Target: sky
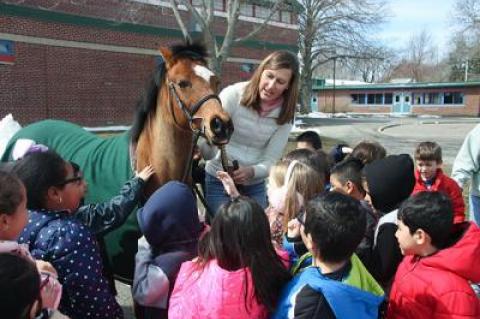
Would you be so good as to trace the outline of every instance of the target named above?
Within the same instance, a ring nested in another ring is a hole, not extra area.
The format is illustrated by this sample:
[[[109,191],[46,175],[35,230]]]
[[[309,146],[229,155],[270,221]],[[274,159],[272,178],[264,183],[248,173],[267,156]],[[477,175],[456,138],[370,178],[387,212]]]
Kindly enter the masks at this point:
[[[405,46],[412,34],[419,33],[424,29],[427,30],[438,47],[440,55],[445,54],[448,48],[448,43],[449,37],[453,29],[452,20],[453,22],[453,8],[456,0],[388,0],[388,6],[391,17],[387,17],[387,22],[379,28],[379,37],[385,44],[396,49],[400,49]]]

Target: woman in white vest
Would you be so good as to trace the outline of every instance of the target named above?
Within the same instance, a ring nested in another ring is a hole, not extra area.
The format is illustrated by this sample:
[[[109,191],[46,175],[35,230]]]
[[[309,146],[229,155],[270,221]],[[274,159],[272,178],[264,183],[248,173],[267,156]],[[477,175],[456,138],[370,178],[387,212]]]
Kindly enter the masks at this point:
[[[264,59],[254,73],[250,81],[237,83],[229,86],[222,90],[220,97],[224,108],[231,116],[234,126],[234,131],[229,143],[226,147],[229,163],[238,162],[238,168],[232,172],[232,176],[235,182],[239,186],[241,194],[252,198],[265,208],[267,204],[265,181],[271,166],[281,157],[292,126],[298,95],[299,64],[295,55],[287,51],[275,51]],[[206,199],[210,209],[214,214],[222,203],[229,201],[229,196],[225,192],[222,184],[215,174],[222,169],[219,151],[216,156],[206,164]]]

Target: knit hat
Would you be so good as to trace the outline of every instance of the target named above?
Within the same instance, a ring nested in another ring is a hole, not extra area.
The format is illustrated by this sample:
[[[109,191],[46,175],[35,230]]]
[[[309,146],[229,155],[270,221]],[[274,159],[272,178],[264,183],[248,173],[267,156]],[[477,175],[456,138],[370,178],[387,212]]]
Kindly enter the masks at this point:
[[[376,160],[368,164],[364,168],[364,175],[367,181],[370,196],[375,209],[383,213],[387,213],[396,209],[403,201],[409,197],[413,190],[415,184],[414,169],[414,164],[412,158],[406,154],[390,155],[383,159]]]
[[[156,249],[163,247],[184,245],[198,240],[201,228],[198,216],[196,201],[191,189],[185,184],[177,181],[170,181],[155,192],[148,200],[143,208],[138,211],[137,216],[139,227],[149,244]]]

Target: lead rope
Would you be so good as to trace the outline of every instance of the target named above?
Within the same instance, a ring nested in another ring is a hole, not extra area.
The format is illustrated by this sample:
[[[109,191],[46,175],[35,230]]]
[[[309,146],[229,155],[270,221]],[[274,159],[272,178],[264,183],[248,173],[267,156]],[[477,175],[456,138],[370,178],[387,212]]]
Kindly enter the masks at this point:
[[[192,172],[192,167],[194,151],[201,133],[199,130],[195,130],[192,139],[192,145],[189,160],[186,166],[182,181],[182,182],[186,182],[189,175],[190,176]],[[204,195],[200,191],[195,183],[194,184],[192,180],[192,187],[194,191],[200,200],[202,204],[205,208],[207,214],[205,222],[210,225],[210,222],[213,218],[214,216],[205,199]]]

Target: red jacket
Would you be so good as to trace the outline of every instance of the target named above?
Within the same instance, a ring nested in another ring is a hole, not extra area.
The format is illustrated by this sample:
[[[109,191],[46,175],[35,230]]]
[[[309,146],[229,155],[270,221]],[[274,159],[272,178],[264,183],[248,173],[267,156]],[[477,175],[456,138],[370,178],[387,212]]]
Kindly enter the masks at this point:
[[[458,226],[463,234],[460,239],[451,246],[441,250],[430,256],[421,258],[417,256],[405,256],[397,271],[390,295],[390,300],[387,313],[387,319],[420,319],[424,318],[447,319],[453,319],[480,318],[480,302],[468,282],[480,282],[480,228],[473,223],[466,222]]]
[[[438,169],[436,175],[434,183],[429,190],[421,177],[418,170],[415,171],[415,177],[416,181],[412,194],[424,191],[435,191],[442,192],[450,198],[452,202],[454,213],[454,224],[460,223],[465,221],[465,206],[461,188],[458,185],[453,179],[443,173],[442,169]]]

